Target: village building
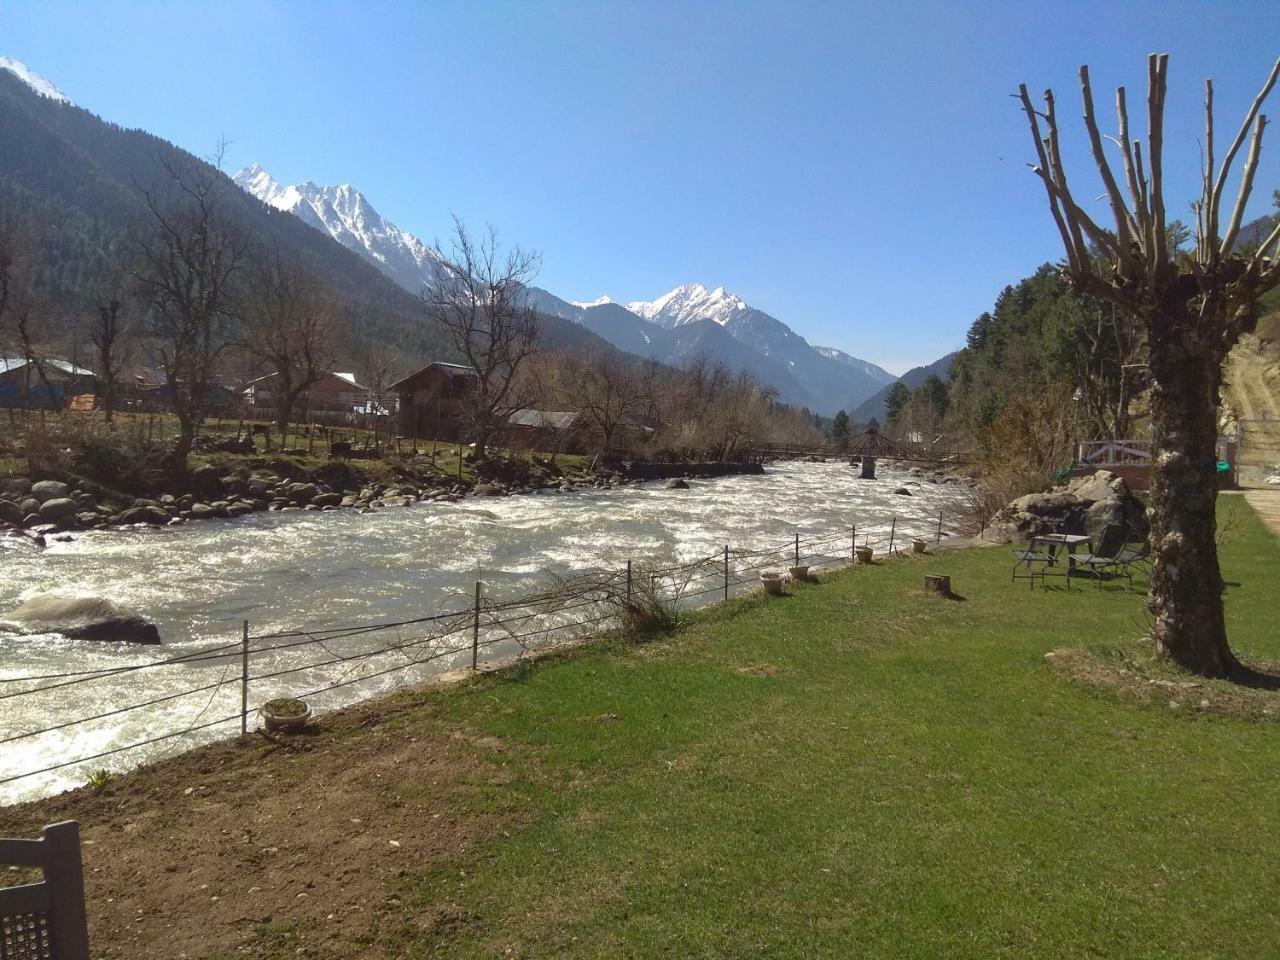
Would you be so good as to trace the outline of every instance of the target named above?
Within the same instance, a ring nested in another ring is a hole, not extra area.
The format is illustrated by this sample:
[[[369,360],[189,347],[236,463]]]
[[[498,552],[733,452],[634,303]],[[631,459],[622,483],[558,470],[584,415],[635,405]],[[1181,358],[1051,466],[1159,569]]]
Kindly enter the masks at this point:
[[[402,437],[456,441],[462,437],[466,421],[466,404],[478,376],[475,368],[451,363],[433,362],[393,384],[389,389],[398,399],[398,432]]]
[[[585,419],[581,413],[565,411],[547,411],[532,409],[521,409],[510,416],[504,438],[508,445],[516,449],[535,450],[549,452],[576,453],[586,448]]]
[[[349,423],[356,419],[370,402],[370,391],[357,382],[353,373],[330,372],[325,374],[304,393],[300,396],[293,410],[293,417],[319,423]],[[249,382],[241,392],[246,414],[251,419],[272,420],[277,414],[279,373],[272,373]]]
[[[60,358],[45,358],[36,362],[23,358],[0,358],[0,408],[62,409],[76,396],[95,393],[96,375],[92,371]]]

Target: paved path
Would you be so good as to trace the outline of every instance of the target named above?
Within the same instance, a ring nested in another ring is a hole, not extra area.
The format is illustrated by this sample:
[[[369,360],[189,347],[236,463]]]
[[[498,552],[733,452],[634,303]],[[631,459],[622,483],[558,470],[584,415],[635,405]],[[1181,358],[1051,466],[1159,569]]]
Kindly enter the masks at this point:
[[[1278,536],[1280,536],[1280,489],[1252,489],[1244,492],[1245,499],[1259,515],[1267,527]]]

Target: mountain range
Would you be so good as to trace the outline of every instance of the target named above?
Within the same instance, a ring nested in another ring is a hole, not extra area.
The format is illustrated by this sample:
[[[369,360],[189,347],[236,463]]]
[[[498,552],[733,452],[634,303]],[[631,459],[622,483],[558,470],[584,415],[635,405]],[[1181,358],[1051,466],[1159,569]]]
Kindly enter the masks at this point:
[[[536,286],[528,291],[530,302],[540,312],[579,324],[625,352],[680,366],[700,356],[754,375],[777,390],[781,401],[828,415],[857,405],[894,379],[886,370],[833,348],[814,347],[784,323],[722,288],[709,289],[698,283],[680,285],[652,301],[632,301],[623,306],[606,295],[590,302],[568,301]],[[310,182],[283,186],[256,162],[235,175],[235,183],[268,206],[293,214],[361,256],[409,292],[417,293],[432,282],[434,268],[431,250],[417,238],[378,213],[361,192],[349,185],[319,186]]]
[[[0,151],[0,202],[38,227],[40,243],[34,258],[38,284],[65,308],[78,312],[126,275],[127,239],[143,214],[138,187],[163,181],[165,163],[183,165],[221,176],[203,160],[143,130],[120,128],[75,105],[50,82],[11,58],[0,58],[0,129],[6,148]],[[608,297],[575,303],[538,288],[529,288],[530,302],[544,315],[543,336],[550,345],[582,348],[594,343],[677,366],[701,357],[751,374],[775,389],[781,401],[827,415],[856,406],[894,379],[882,368],[832,348],[812,346],[786,324],[723,288],[689,282],[651,300],[618,304]],[[431,248],[378,212],[360,191],[351,186],[282,185],[257,163],[239,172],[233,180],[242,190],[226,190],[228,212],[259,241],[291,251],[326,280],[354,342],[376,340],[396,344],[411,358],[458,359],[443,333],[425,324],[417,295],[433,275]]]

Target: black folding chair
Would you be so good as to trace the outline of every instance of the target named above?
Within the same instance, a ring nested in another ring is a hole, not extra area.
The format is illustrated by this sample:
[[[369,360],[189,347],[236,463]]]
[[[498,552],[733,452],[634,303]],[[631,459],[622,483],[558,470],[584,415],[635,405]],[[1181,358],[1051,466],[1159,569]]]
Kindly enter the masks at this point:
[[[41,869],[43,881],[0,889],[0,960],[88,960],[89,952],[78,822],[68,821],[45,827],[40,839],[0,839],[0,865]]]
[[[1126,559],[1128,555],[1124,549],[1128,536],[1126,527],[1118,524],[1108,524],[1104,528],[1098,542],[1097,548],[1091,553],[1076,555],[1073,559],[1076,565],[1090,571],[1096,581],[1098,589],[1101,589],[1103,571],[1111,570],[1128,578],[1128,589],[1132,592],[1132,574],[1128,567],[1133,559]]]
[[[1031,549],[1034,539],[1028,543],[1026,549],[1012,551],[1016,561],[1012,574],[1011,581],[1015,583],[1017,579],[1028,579],[1030,588],[1034,591],[1034,581],[1038,578],[1044,586],[1046,568],[1054,563],[1054,557],[1052,552]],[[1036,563],[1040,564],[1039,568],[1033,567]]]

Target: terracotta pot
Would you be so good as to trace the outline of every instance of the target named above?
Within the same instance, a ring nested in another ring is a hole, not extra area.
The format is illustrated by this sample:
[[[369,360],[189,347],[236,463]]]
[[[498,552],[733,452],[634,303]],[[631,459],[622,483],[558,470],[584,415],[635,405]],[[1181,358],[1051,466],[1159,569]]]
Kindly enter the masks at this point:
[[[761,574],[761,580],[764,592],[769,595],[782,595],[782,580],[778,574],[774,573],[772,574]]]
[[[861,564],[868,564],[872,562],[873,550],[870,546],[855,547],[855,553],[857,558],[857,562]]]

